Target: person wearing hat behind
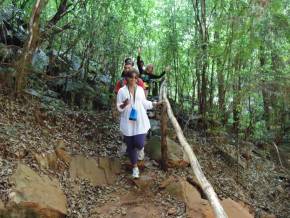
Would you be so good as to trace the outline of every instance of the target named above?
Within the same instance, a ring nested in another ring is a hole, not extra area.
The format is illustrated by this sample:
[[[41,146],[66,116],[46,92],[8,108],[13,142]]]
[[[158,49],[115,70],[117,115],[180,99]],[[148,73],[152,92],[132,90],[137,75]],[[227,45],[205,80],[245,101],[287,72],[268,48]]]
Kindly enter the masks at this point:
[[[165,74],[171,70],[169,66],[167,66],[163,72],[159,75],[155,75],[154,72],[154,65],[152,64],[147,64],[144,70],[144,62],[141,58],[141,48],[138,49],[137,64],[140,75],[140,78],[143,80],[145,89],[145,94],[147,98],[150,88],[151,88],[152,80],[158,79],[162,78]],[[154,92],[153,90],[153,95],[157,95],[157,92],[159,92],[155,90]],[[156,88],[158,88],[157,86]]]
[[[146,99],[144,91],[141,87],[137,85],[138,75],[138,71],[133,68],[126,73],[126,86],[124,86],[118,91],[117,98],[117,108],[120,113],[120,130],[124,137],[124,141],[127,146],[127,151],[133,168],[132,173],[133,178],[139,178],[139,170],[137,165],[138,157],[138,153],[144,148],[145,138],[147,133],[150,128],[150,124],[149,119],[147,115],[146,110],[151,109],[156,106],[162,103],[160,102],[154,103]]]
[[[127,82],[125,78],[126,74],[129,70],[133,68],[134,64],[133,60],[130,58],[126,58],[124,61],[123,72],[122,70],[121,78],[118,80],[114,89],[115,94],[117,94],[120,88],[124,86],[125,84],[126,86],[126,82]],[[137,85],[143,87],[141,88],[145,89],[144,83],[142,79],[138,78]]]

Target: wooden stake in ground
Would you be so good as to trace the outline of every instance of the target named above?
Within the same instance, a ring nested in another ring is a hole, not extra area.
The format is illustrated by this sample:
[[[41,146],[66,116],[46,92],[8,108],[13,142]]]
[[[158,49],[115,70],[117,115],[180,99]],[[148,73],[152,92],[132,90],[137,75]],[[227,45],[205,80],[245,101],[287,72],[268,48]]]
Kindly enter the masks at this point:
[[[168,116],[177,134],[178,139],[190,161],[191,166],[192,170],[208,200],[210,204],[214,211],[216,217],[219,218],[226,218],[228,217],[219,200],[213,188],[206,178],[196,157],[191,147],[188,143],[183,134],[182,130],[177,121],[172,111],[171,106],[167,98],[166,91],[165,82],[162,83],[161,90],[160,90],[162,98],[165,102],[167,109]]]
[[[167,124],[168,122],[167,109],[165,104],[162,105],[161,118],[161,148],[162,162],[162,166],[163,170],[167,171],[168,169],[168,157],[167,140]]]

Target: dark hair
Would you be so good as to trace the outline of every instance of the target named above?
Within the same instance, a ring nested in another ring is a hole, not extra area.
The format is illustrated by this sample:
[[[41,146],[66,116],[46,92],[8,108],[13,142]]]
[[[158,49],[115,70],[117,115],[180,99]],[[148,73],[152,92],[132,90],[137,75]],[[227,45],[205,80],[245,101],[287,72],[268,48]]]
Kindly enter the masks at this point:
[[[133,62],[132,58],[126,58],[124,61],[124,65],[130,65],[134,66],[134,62]]]
[[[125,78],[132,78],[135,73],[138,77],[139,75],[139,73],[137,69],[133,68],[131,69],[127,72],[125,76],[127,77]]]

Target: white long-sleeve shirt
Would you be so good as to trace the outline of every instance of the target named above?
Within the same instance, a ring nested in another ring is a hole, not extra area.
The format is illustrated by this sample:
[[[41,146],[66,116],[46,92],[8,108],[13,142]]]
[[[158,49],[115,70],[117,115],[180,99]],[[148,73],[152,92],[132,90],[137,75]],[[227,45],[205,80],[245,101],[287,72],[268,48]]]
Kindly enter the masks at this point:
[[[153,105],[151,101],[146,100],[145,94],[143,88],[137,86],[135,96],[135,104],[134,101],[133,96],[129,91],[127,86],[123,86],[118,92],[117,97],[117,108],[120,113],[121,113],[120,120],[120,130],[124,136],[131,136],[141,134],[146,134],[150,128],[150,124],[149,119],[145,110],[152,109]],[[130,113],[132,109],[132,106],[136,109],[137,113],[137,119],[138,120],[134,121],[129,120]],[[127,98],[129,100],[129,104],[124,108],[123,109],[120,107]]]

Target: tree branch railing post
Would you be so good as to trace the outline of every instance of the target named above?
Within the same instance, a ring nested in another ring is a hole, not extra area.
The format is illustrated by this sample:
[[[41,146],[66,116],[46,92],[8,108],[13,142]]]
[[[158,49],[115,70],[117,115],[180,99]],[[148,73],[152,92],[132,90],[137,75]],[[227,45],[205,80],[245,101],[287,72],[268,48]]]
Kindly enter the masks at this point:
[[[212,186],[206,178],[196,157],[191,147],[188,143],[183,133],[181,128],[178,123],[173,113],[170,103],[167,98],[166,89],[166,81],[164,81],[161,86],[160,91],[160,96],[162,100],[163,100],[165,105],[164,108],[166,108],[166,113],[174,128],[177,134],[178,139],[180,143],[190,162],[191,167],[195,176],[199,183],[209,202],[214,211],[216,217],[219,218],[226,218],[228,217],[218,198],[218,197],[214,190]],[[163,110],[162,111],[164,114]]]
[[[169,170],[168,169],[168,155],[167,138],[167,131],[168,121],[167,108],[165,104],[163,104],[161,110],[161,118],[160,122],[161,124],[161,156],[162,160],[161,161],[162,169],[165,171]],[[163,99],[162,92],[160,91],[159,99]],[[161,86],[161,90],[163,87],[164,86]]]

